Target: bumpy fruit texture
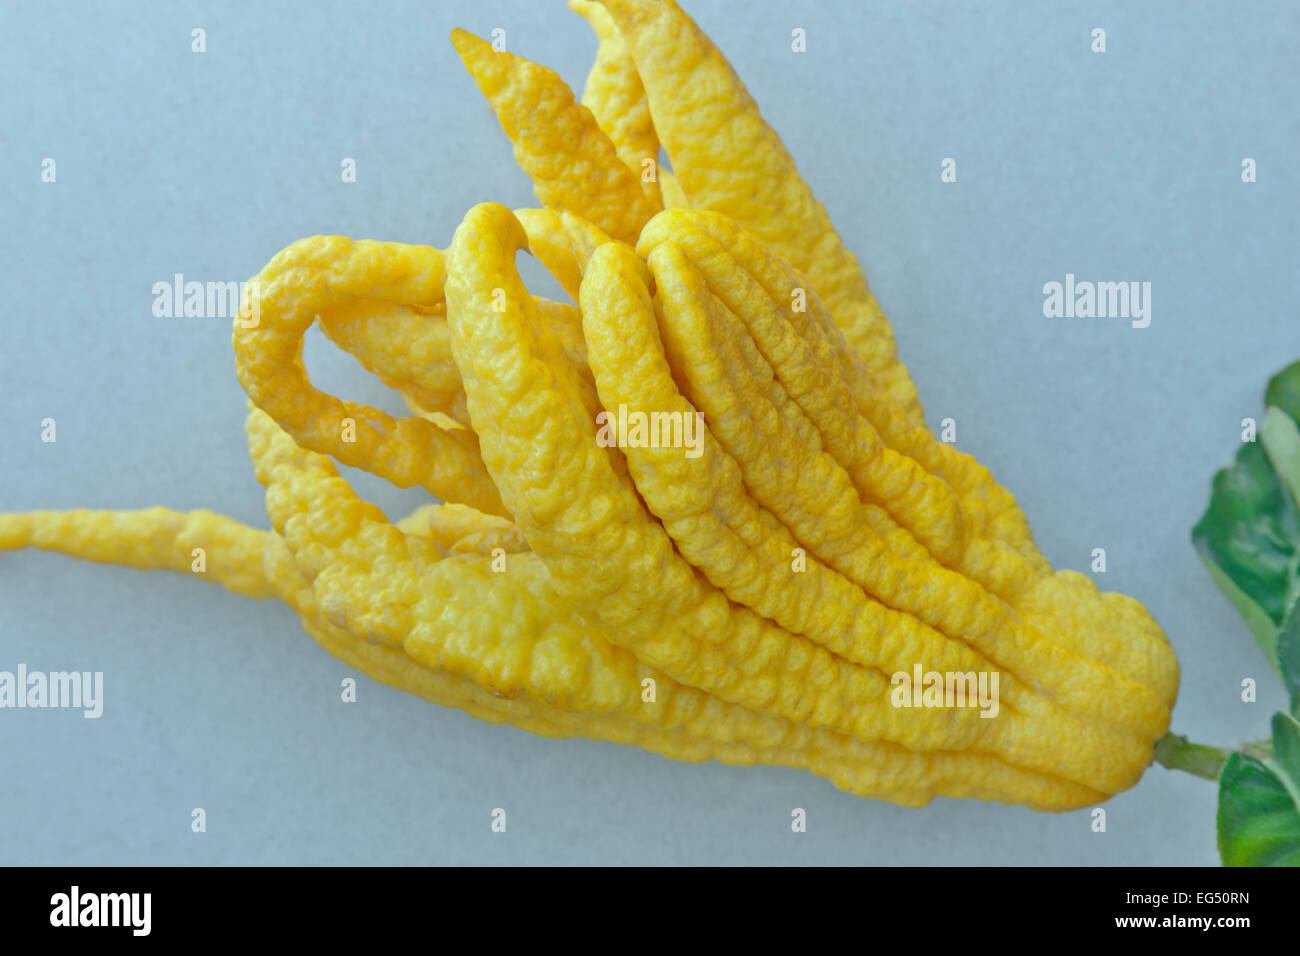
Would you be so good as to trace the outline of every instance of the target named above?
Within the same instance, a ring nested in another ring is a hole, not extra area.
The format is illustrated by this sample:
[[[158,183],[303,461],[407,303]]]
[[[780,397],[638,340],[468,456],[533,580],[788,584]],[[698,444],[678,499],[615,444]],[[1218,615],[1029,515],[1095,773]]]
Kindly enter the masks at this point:
[[[377,679],[476,716],[550,736],[583,736],[637,745],[676,759],[802,767],[853,793],[920,807],[936,796],[973,797],[1056,811],[1094,804],[1136,783],[1168,725],[1179,672],[1166,638],[1140,603],[1048,566],[1013,498],[982,466],[932,435],[887,323],[855,260],[721,52],[668,0],[571,0],[595,31],[600,47],[580,103],[556,74],[457,30],[452,40],[535,184],[542,209],[472,208],[446,250],[334,237],[305,238],[277,255],[259,275],[261,324],[234,332],[238,376],[251,401],[246,435],[273,529],[261,532],[207,512],[45,512],[0,516],[0,549],[32,545],[95,560],[188,572],[192,547],[208,549],[207,574],[238,593],[286,600],[325,648]],[[312,323],[405,398],[412,415],[402,419],[315,390],[301,362],[301,336]],[[893,675],[926,672],[999,676],[996,717],[973,707],[897,707]],[[694,450],[601,441],[601,418],[622,406],[701,423]],[[442,498],[395,524],[353,492],[326,456]],[[578,305],[531,296],[514,267],[520,249],[538,256]],[[661,144],[674,170],[657,167]]]

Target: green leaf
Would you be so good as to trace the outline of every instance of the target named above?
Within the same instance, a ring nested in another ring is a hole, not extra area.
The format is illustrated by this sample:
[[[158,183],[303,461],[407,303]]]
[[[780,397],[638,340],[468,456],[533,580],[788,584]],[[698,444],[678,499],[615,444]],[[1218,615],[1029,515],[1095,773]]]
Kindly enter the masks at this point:
[[[1243,443],[1232,466],[1215,474],[1209,507],[1193,530],[1193,542],[1221,588],[1248,623],[1262,649],[1275,667],[1277,633],[1300,594],[1300,510],[1288,490],[1283,486],[1262,443]]]
[[[1198,550],[1215,583],[1241,616],[1255,638],[1258,645],[1270,662],[1277,662],[1277,645],[1279,633],[1278,627],[1264,610],[1240,589],[1229,575],[1213,563],[1213,559],[1200,547],[1198,541]]]
[[[1277,373],[1270,381],[1265,392],[1265,406],[1278,407],[1294,420],[1300,422],[1300,360]]]
[[[1284,683],[1290,697],[1291,711],[1294,716],[1300,717],[1300,612],[1294,607],[1279,635],[1277,645],[1277,655]]]
[[[1287,714],[1279,713],[1273,717],[1273,751],[1266,763],[1239,752],[1230,755],[1221,772],[1217,821],[1220,856],[1225,866],[1300,866],[1300,722]]]
[[[1272,721],[1273,737],[1273,749],[1267,764],[1287,789],[1299,813],[1300,811],[1300,722],[1288,714],[1276,713]]]
[[[1297,422],[1276,406],[1269,406],[1265,418],[1259,429],[1259,437],[1275,472],[1289,493],[1293,504],[1300,504],[1300,427]]]

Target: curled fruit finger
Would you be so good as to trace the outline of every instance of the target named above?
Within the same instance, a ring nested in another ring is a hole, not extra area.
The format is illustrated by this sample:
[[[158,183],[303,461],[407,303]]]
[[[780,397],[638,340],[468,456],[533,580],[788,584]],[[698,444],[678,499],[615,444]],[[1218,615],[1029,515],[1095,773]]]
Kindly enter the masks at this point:
[[[420,484],[443,500],[462,502],[489,513],[502,514],[502,505],[479,457],[476,434],[466,429],[445,430],[421,417],[396,418],[369,406],[339,399],[313,388],[301,363],[301,338],[320,312],[366,299],[432,308],[442,302],[445,267],[443,254],[431,247],[349,240],[341,237],[317,237],[296,243],[278,254],[258,276],[255,284],[260,294],[260,322],[252,329],[237,321],[234,334],[237,374],[249,397],[306,447],[331,455],[342,463],[372,471],[402,488]]]

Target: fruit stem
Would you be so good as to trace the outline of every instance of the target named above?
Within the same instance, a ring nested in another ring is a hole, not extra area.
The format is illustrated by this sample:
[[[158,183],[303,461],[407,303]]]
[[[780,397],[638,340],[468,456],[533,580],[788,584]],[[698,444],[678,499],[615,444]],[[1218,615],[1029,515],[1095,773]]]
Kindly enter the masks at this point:
[[[1225,749],[1190,743],[1186,737],[1167,733],[1156,742],[1154,750],[1154,761],[1167,769],[1180,770],[1205,779],[1217,780],[1224,764],[1233,751]],[[1262,760],[1267,758],[1271,750],[1271,739],[1245,744],[1238,748],[1241,752]]]

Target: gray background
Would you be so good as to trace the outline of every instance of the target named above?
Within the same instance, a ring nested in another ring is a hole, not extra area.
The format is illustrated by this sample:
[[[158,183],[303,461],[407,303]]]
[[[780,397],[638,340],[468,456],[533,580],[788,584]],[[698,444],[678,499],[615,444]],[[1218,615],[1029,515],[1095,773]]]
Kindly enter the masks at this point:
[[[1293,3],[723,3],[694,0],[687,8],[728,55],[866,268],[934,423],[954,416],[960,442],[1017,495],[1054,565],[1086,571],[1092,547],[1108,549],[1104,586],[1142,599],[1169,634],[1184,668],[1174,728],[1204,742],[1228,744],[1262,735],[1284,696],[1247,631],[1212,585],[1188,541],[1215,469],[1231,459],[1243,416],[1258,415],[1265,378],[1300,352],[1295,313],[1296,47],[1300,17]],[[580,88],[596,44],[586,24],[559,4],[476,1],[449,3],[0,3],[0,244],[5,304],[0,354],[0,509],[207,507],[265,527],[262,496],[246,457],[227,319],[154,319],[151,285],[178,272],[198,281],[244,279],[295,238],[325,232],[445,246],[465,210],[478,200],[536,204],[505,138],[446,40],[453,25],[484,35],[504,26],[511,50],[553,67]],[[920,812],[853,797],[797,770],[682,764],[608,743],[545,740],[435,706],[362,678],[358,704],[339,704],[339,681],[351,672],[316,645],[285,606],[243,599],[189,577],[92,565],[30,551],[0,555],[0,669],[104,670],[106,711],[96,722],[69,711],[0,711],[0,863],[673,863],[1056,864],[1215,863],[1213,785],[1157,768],[1108,805],[1108,832],[1091,833],[1087,811],[1052,816],[993,804],[939,800]],[[1041,286],[1065,276],[1153,282],[1153,324],[1139,331],[1119,320],[1044,319]],[[394,409],[383,387],[313,333],[306,358],[319,384]],[[425,500],[361,475],[356,487],[395,516]],[[1260,702],[1239,702],[1242,677],[1260,679]],[[508,833],[490,833],[491,808],[509,810]],[[1089,52],[1092,27],[1108,29],[1108,53]],[[1258,159],[1259,183],[1240,182],[1242,157]],[[955,156],[960,181],[940,184],[939,163]],[[808,833],[790,833],[790,809],[808,810]],[[58,443],[40,443],[40,419],[57,419]],[[358,183],[340,183],[342,157],[357,159]],[[789,52],[791,28],[807,30],[808,53]],[[190,833],[190,810],[206,808],[208,833]],[[56,158],[58,183],[40,183],[40,161]],[[193,26],[207,29],[207,53],[190,53]]]

